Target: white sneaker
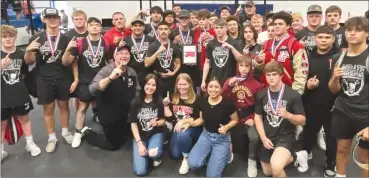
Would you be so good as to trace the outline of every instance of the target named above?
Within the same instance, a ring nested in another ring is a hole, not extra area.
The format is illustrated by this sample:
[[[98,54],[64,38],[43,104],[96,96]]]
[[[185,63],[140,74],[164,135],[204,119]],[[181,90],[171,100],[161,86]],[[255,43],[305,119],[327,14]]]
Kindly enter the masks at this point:
[[[320,149],[324,151],[326,150],[325,134],[324,129],[323,127],[322,127],[317,136],[317,144]]]
[[[188,173],[189,172],[189,168],[188,164],[187,159],[183,159],[181,166],[179,170],[179,174],[184,175]]]
[[[248,159],[248,166],[247,171],[248,177],[256,177],[257,175],[257,165],[256,160]]]
[[[308,155],[308,160],[311,160],[313,157],[313,155],[311,151]]]
[[[295,139],[298,140],[299,140],[299,137],[303,130],[303,127],[301,126],[297,126],[296,128]]]
[[[55,151],[57,142],[57,140],[49,140],[47,145],[46,148],[46,152],[50,153]]]
[[[37,156],[41,153],[41,149],[33,142],[31,143],[26,145],[25,150],[31,154],[33,156]]]
[[[2,153],[1,158],[1,162],[8,157],[8,153],[7,152],[3,150]]]
[[[73,148],[78,148],[79,147],[81,143],[82,135],[81,133],[76,132],[74,135],[73,139],[72,144],[71,144]]]
[[[228,164],[232,163],[232,162],[234,158],[234,154],[232,152],[231,155],[229,159],[228,160]]]
[[[159,166],[162,162],[162,158],[159,158],[153,161],[153,166],[155,167]]]
[[[71,132],[68,131],[67,133],[63,134],[62,135],[62,136],[64,139],[68,144],[72,144],[73,140],[73,134],[72,136]]]
[[[298,151],[300,152],[296,152],[297,157],[296,162],[299,166],[298,167],[298,171],[303,173],[304,171],[305,173],[308,169],[308,155],[307,151]]]

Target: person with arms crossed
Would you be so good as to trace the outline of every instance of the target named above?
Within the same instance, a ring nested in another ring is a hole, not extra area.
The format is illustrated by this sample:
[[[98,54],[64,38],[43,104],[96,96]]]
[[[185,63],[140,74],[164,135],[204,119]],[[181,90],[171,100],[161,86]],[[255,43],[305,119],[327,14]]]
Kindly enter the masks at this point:
[[[51,8],[46,8],[43,12],[44,16],[43,20],[47,27],[45,31],[39,34],[32,36],[24,57],[26,64],[32,64],[36,62],[36,69],[38,66],[39,74],[37,77],[37,86],[38,104],[43,106],[43,111],[45,126],[49,135],[48,143],[45,150],[49,153],[54,152],[56,148],[57,140],[55,133],[55,122],[54,118],[55,104],[55,100],[60,111],[60,115],[62,131],[62,136],[68,144],[71,144],[73,140],[73,136],[68,129],[69,121],[69,107],[68,100],[69,102],[70,84],[73,83],[64,76],[68,76],[66,68],[62,64],[62,57],[69,43],[70,39],[61,33],[59,29],[60,21],[60,17],[57,9]]]
[[[17,37],[17,30],[15,27],[6,25],[1,25],[1,151],[1,161],[7,157],[8,153],[4,149],[4,142],[5,132],[9,119],[13,117],[21,122],[26,142],[25,150],[33,156],[38,156],[41,152],[40,148],[35,144],[33,140],[31,122],[28,114],[33,109],[33,105],[24,82],[23,78],[28,72],[28,66],[24,60],[24,52],[15,46],[15,42]]]
[[[264,174],[267,176],[282,177],[287,177],[284,168],[295,160],[295,164],[301,165],[298,169],[299,172],[305,172],[308,170],[307,155],[308,157],[307,151],[293,152],[293,148],[296,143],[294,136],[295,128],[298,125],[303,126],[305,122],[304,110],[301,98],[298,92],[297,92],[282,82],[283,70],[283,66],[276,61],[272,61],[266,65],[263,71],[266,77],[269,86],[258,93],[256,98],[255,115],[254,121],[263,145],[259,155]]]
[[[94,17],[90,17],[87,22],[88,37],[77,40],[75,36],[69,43],[67,48],[63,56],[62,61],[63,65],[68,66],[72,63],[73,64],[76,60],[78,64],[78,72],[79,82],[75,94],[79,102],[78,107],[75,126],[76,128],[76,132],[72,143],[72,147],[76,148],[80,146],[82,136],[81,129],[83,128],[85,120],[87,110],[91,102],[95,102],[96,98],[90,94],[89,89],[89,85],[100,69],[107,65],[109,60],[108,56],[110,56],[110,47],[107,41],[102,38],[101,33],[102,29],[102,25],[100,20]]]
[[[368,44],[366,44],[366,38],[368,38],[368,31],[369,27],[368,20],[364,17],[354,17],[347,20],[345,24],[345,34],[348,45],[347,51],[345,50],[337,60],[336,58],[332,76],[329,82],[329,88],[332,93],[337,95],[332,116],[331,134],[337,139],[337,168],[336,177],[346,177],[346,171],[349,159],[350,152],[352,144],[352,138],[356,135],[362,135],[364,130],[369,126],[369,121],[368,119],[369,111],[369,51]],[[359,144],[359,161],[364,164],[369,162],[369,142],[361,140]],[[362,177],[368,177],[368,170],[362,170]]]

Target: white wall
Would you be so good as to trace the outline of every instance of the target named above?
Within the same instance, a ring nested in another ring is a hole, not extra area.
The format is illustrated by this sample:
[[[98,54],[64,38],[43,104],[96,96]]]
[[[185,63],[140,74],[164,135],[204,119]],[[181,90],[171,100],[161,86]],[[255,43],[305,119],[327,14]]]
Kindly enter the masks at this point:
[[[111,16],[114,12],[119,11],[124,13],[128,19],[131,19],[134,15],[138,13],[140,9],[140,4],[139,0],[133,1],[55,1],[55,7],[59,9],[64,9],[69,16],[69,18],[74,9],[80,9],[86,12],[88,16],[94,16],[100,18],[111,18]],[[367,11],[369,6],[369,1],[300,1],[287,0],[283,1],[267,1],[267,4],[274,4],[274,11],[277,11],[290,9],[294,12],[299,12],[305,16],[308,6],[315,4],[321,5],[324,10],[331,5],[337,5],[341,7],[343,11],[342,20],[346,20],[349,13],[352,16],[364,15],[365,11]],[[192,3],[211,4],[218,3],[231,4],[235,2],[231,0],[217,1],[177,1],[177,3]],[[152,6],[158,5],[164,9],[164,1],[158,0],[152,0]],[[142,0],[143,5],[143,9],[149,9],[149,0]],[[172,5],[172,0],[167,0],[167,9],[171,9]],[[49,1],[34,1],[36,7],[37,7],[36,3],[48,4]],[[258,4],[263,4],[263,1],[253,1]],[[243,4],[246,0],[238,1]],[[71,22],[69,25],[71,28],[73,25]],[[306,23],[306,16],[305,21]]]

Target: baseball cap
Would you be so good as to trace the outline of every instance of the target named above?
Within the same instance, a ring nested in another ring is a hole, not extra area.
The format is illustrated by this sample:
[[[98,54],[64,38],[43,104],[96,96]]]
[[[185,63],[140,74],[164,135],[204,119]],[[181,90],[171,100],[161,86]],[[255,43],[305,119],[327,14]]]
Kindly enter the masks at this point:
[[[143,20],[139,17],[136,17],[136,18],[132,20],[131,25],[132,25],[138,22],[139,23],[143,24],[144,25],[145,24]]]
[[[54,8],[47,8],[42,11],[42,15],[45,17],[52,16],[60,16],[58,10]]]
[[[115,54],[121,50],[126,49],[130,52],[131,51],[131,47],[127,45],[123,45],[125,46],[118,47],[120,46],[116,47],[114,54]]]
[[[310,13],[322,13],[322,9],[321,6],[317,5],[313,5],[309,6],[309,7],[307,11],[308,15]]]
[[[190,17],[190,12],[189,11],[184,9],[185,10],[181,10],[179,13],[179,18],[184,17]]]
[[[231,13],[232,13],[230,8],[227,6],[222,6],[219,8],[219,12],[224,11],[222,10],[227,10]]]
[[[247,6],[255,6],[255,4],[252,0],[248,0],[245,4]]]

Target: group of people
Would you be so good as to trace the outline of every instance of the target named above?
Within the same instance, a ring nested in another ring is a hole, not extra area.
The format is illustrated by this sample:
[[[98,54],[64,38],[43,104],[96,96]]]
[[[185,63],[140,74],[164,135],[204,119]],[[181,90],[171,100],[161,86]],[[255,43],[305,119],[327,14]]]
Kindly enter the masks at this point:
[[[33,108],[29,93],[37,98],[37,104],[42,105],[44,122],[48,135],[46,152],[51,153],[55,151],[58,141],[55,131],[54,111],[56,104],[59,108],[63,139],[74,148],[78,148],[83,140],[93,146],[108,150],[119,150],[128,140],[132,140],[133,172],[139,176],[147,175],[151,163],[155,168],[161,164],[164,144],[168,141],[170,157],[175,160],[183,160],[178,174],[187,174],[189,170],[207,166],[206,177],[221,177],[224,169],[233,159],[233,152],[241,154],[248,163],[247,173],[250,178],[258,175],[257,161],[261,162],[262,170],[265,176],[286,177],[285,167],[293,162],[300,172],[307,172],[317,134],[323,126],[326,137],[326,165],[324,171],[325,177],[345,177],[353,136],[358,135],[361,139],[359,145],[360,163],[369,163],[369,144],[368,140],[369,120],[369,78],[368,15],[349,18],[342,27],[339,23],[342,13],[341,7],[333,5],[324,10],[318,5],[309,6],[307,13],[308,27],[303,27],[302,14],[282,11],[268,14],[264,17],[256,13],[256,5],[251,1],[247,1],[244,8],[240,6],[233,16],[229,6],[220,7],[220,17],[205,9],[190,12],[175,4],[172,10],[163,11],[159,6],[151,7],[149,14],[142,10],[128,22],[122,12],[116,12],[111,16],[114,27],[102,35],[101,19],[89,16],[81,10],[74,11],[71,16],[75,27],[62,34],[59,28],[61,20],[58,9],[46,8],[42,14],[46,29],[42,32],[32,36],[25,52],[15,47],[17,31],[13,26],[1,25],[2,51],[1,55],[2,149],[2,161],[8,154],[4,149],[4,131],[11,118],[21,122],[27,144],[25,149],[33,156],[39,155],[42,151],[33,141],[29,113]],[[91,104],[95,120],[103,127],[103,134],[99,134],[84,124],[87,110]],[[71,97],[76,111],[74,134],[68,129],[70,116],[69,101]],[[296,135],[303,128],[302,150],[296,150]],[[35,63],[36,67],[29,71],[27,66]],[[144,18],[150,15],[150,22],[146,24]],[[368,172],[363,169],[362,176],[368,176]],[[326,21],[325,25],[321,25],[324,14]]]

